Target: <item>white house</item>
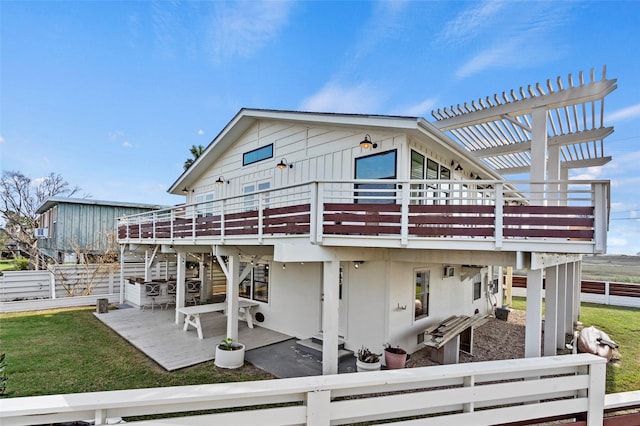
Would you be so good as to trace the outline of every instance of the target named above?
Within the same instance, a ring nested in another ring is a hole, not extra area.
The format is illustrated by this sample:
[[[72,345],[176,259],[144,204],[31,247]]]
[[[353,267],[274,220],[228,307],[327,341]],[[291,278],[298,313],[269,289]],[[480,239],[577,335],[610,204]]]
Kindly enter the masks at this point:
[[[603,126],[603,98],[617,87],[615,80],[595,80],[592,73],[588,83],[580,73],[578,82],[538,85],[432,113],[436,121],[413,117],[241,109],[192,165],[173,184],[168,192],[187,196],[185,205],[119,219],[119,240],[123,250],[145,251],[149,267],[159,253],[177,253],[178,306],[185,305],[185,263],[195,256],[199,259],[205,297],[211,294],[216,275],[225,274],[229,317],[226,334],[237,338],[237,309],[239,297],[256,301],[255,321],[261,326],[304,339],[322,332],[323,374],[337,373],[339,339],[352,351],[364,345],[376,351],[386,343],[414,352],[423,347],[424,329],[452,315],[489,313],[502,304],[501,267],[528,269],[526,353],[528,357],[541,356],[542,314],[542,279],[546,275],[545,355],[556,354],[577,318],[581,255],[605,252],[609,202],[609,182],[568,180],[568,169],[603,165],[611,159],[603,154],[603,139],[614,130]],[[509,181],[504,176],[516,173],[526,176],[525,180]]]

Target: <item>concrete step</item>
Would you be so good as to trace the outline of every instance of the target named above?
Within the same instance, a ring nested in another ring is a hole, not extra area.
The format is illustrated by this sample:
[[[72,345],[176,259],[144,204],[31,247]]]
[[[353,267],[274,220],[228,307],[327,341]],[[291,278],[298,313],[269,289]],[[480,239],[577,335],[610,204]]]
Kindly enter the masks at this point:
[[[302,352],[304,352],[322,359],[322,341],[318,341],[312,337],[312,338],[305,339],[296,341],[296,347]],[[348,356],[353,357],[354,355],[353,351],[344,349],[344,342],[338,347],[338,360]]]

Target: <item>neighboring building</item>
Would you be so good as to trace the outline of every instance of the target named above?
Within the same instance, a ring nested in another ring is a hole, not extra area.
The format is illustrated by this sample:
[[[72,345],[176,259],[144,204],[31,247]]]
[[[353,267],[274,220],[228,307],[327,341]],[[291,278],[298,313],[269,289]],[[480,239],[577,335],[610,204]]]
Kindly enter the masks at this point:
[[[580,74],[580,86],[552,89],[552,84],[512,94],[434,113],[435,122],[413,117],[242,109],[170,188],[169,193],[186,195],[186,205],[121,220],[117,240],[130,250],[178,254],[178,307],[185,304],[185,267],[188,256],[200,256],[202,271],[223,271],[227,278],[228,336],[237,338],[237,297],[258,301],[256,320],[261,326],[304,339],[323,332],[323,373],[337,373],[338,339],[354,351],[363,345],[379,351],[386,342],[413,352],[421,348],[425,329],[453,315],[489,313],[502,304],[501,271],[504,266],[528,270],[526,356],[541,356],[542,327],[542,278],[546,275],[545,355],[556,354],[577,318],[581,255],[605,252],[609,201],[609,181],[570,181],[567,170],[574,167],[596,167],[611,160],[603,152],[603,139],[614,130],[602,124],[604,97],[616,88],[614,80],[583,82]],[[531,175],[526,181],[510,182],[502,176],[514,173]]]
[[[167,206],[135,203],[130,203],[59,197],[50,197],[35,211],[39,215],[37,234],[39,251],[59,263],[83,261],[77,257],[78,251],[84,254],[97,254],[104,253],[111,243],[111,248],[117,247],[115,238],[117,218],[122,216],[143,213],[159,209]]]

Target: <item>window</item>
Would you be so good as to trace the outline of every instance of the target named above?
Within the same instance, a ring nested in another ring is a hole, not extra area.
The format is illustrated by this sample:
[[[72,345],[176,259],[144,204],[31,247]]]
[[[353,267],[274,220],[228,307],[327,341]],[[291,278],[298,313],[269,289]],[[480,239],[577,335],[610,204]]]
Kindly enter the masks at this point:
[[[396,150],[355,158],[355,179],[396,179]],[[362,189],[366,191],[355,193],[356,203],[387,203],[391,204],[395,203],[395,193],[387,190],[394,190],[396,185],[392,184],[373,183],[375,184],[355,184],[355,190]],[[383,191],[376,192],[378,189]]]
[[[417,319],[427,317],[429,312],[430,271],[420,270],[415,272],[415,302],[414,319]]]
[[[214,215],[213,214],[213,206],[214,192],[210,193],[197,195],[195,200],[197,204],[196,205],[196,217],[210,216]]]
[[[411,160],[410,179],[424,179],[425,163],[425,157],[417,152],[412,150],[411,153]],[[411,204],[422,204],[422,199],[424,196],[423,189],[423,185],[419,184],[411,184]]]
[[[481,274],[477,274],[474,278],[473,285],[473,301],[477,300],[481,298],[482,290],[482,283]]]
[[[247,276],[239,285],[239,296],[245,298],[267,303],[268,301],[269,277],[269,265],[260,263],[253,266],[250,273]],[[240,262],[240,269],[243,270],[249,264]]]
[[[245,153],[243,155],[243,166],[249,165],[269,158],[273,158],[273,144],[270,144]]]
[[[246,194],[244,198],[244,207],[245,211],[256,210],[258,209],[258,199],[256,194],[252,193],[256,191],[256,186],[258,191],[266,190],[270,188],[270,184],[269,180],[264,182],[261,182],[249,184],[244,186],[243,191]],[[268,193],[265,198],[265,208],[267,208],[269,203]]]

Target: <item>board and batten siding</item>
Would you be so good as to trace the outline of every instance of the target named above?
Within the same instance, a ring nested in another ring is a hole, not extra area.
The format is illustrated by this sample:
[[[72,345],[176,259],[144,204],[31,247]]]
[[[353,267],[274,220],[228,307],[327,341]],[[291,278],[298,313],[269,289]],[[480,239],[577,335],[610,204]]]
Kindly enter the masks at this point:
[[[50,223],[49,236],[38,241],[39,247],[52,252],[60,251],[67,252],[72,251],[75,244],[82,250],[101,251],[107,250],[107,234],[116,235],[116,219],[121,216],[141,213],[151,210],[138,208],[103,205],[74,203],[68,203],[60,202],[49,211],[55,211],[55,223]]]
[[[300,126],[277,122],[259,121],[249,129],[221,156],[211,169],[203,174],[194,186],[191,202],[195,202],[195,195],[214,192],[216,198],[242,193],[244,186],[254,183],[269,181],[272,189],[310,180],[346,180],[354,178],[354,158],[379,153],[394,149],[398,149],[398,177],[405,176],[408,172],[408,156],[404,147],[405,135],[401,133],[376,133],[374,138],[378,145],[377,150],[362,150],[359,145],[364,133],[371,132],[364,129],[350,129]],[[242,167],[243,154],[255,149],[270,144],[274,146],[273,158]],[[283,158],[295,167],[281,170],[274,167]],[[215,185],[215,181],[222,176],[229,184]]]

